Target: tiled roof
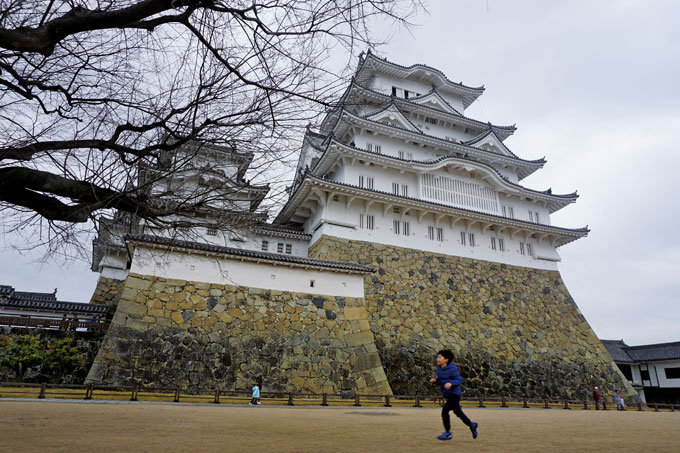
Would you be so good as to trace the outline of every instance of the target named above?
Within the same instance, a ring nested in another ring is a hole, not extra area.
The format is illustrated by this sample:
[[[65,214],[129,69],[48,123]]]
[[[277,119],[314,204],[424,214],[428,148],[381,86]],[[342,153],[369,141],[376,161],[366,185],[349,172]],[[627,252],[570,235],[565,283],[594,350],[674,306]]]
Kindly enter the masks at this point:
[[[609,354],[616,363],[633,363],[634,361],[626,352],[627,345],[621,340],[600,340]]]
[[[57,301],[55,293],[46,293],[15,291],[13,287],[4,285],[0,285],[0,295],[9,296],[0,300],[0,306],[14,309],[40,311],[71,312],[102,314],[107,313],[110,308],[105,305],[101,305],[84,303]]]
[[[388,192],[365,188],[350,184],[333,181],[323,178],[316,177],[308,171],[303,175],[303,181],[295,190],[284,207],[279,213],[275,221],[283,221],[286,217],[285,211],[289,208],[290,204],[307,180],[309,180],[313,183],[328,183],[338,187],[359,190],[363,192],[394,198],[447,209],[453,209],[475,215],[479,215],[494,219],[497,219],[525,226],[531,226],[549,230],[556,233],[560,233],[568,235],[574,240],[573,236],[577,235],[580,237],[587,235],[590,231],[588,227],[576,228],[567,228],[506,217],[490,213],[437,202],[399,195]]]
[[[415,102],[411,99],[397,97],[393,99],[400,103],[408,104],[433,111],[434,112],[442,113],[473,122],[477,124],[481,128],[488,127],[488,122],[484,122],[467,116],[459,112],[444,99],[441,99],[448,104],[452,109],[458,113],[458,115],[454,115],[449,112],[430,106]],[[384,93],[382,93],[367,87],[356,81],[352,84],[362,89],[380,96],[387,98],[391,97]],[[515,125],[504,126],[498,125],[492,125],[492,128],[510,132],[513,132],[517,129]],[[426,94],[414,99],[422,99],[433,93],[439,94],[438,93],[435,88]]]
[[[575,199],[579,197],[576,191],[574,192],[566,194],[553,194],[551,189],[549,189],[542,191],[531,189],[511,181],[493,166],[485,162],[466,156],[459,157],[455,156],[442,156],[436,159],[424,161],[409,159],[405,159],[390,155],[368,150],[354,146],[342,143],[336,140],[336,142],[342,145],[362,152],[403,162],[409,162],[427,165],[434,165],[448,159],[463,159],[486,167],[493,171],[503,180],[507,183],[520,189],[538,194],[545,195],[556,198],[567,199]]]
[[[287,263],[292,265],[317,267],[322,269],[341,270],[363,273],[372,273],[374,270],[370,267],[356,263],[324,260],[290,255],[273,253],[228,247],[195,242],[183,241],[167,238],[148,235],[128,235],[124,238],[130,242],[146,243],[159,245],[167,247],[201,251],[246,258],[257,260],[262,260]]]
[[[344,113],[352,117],[371,122],[378,125],[386,126],[412,134],[415,134],[442,142],[454,145],[458,145],[466,148],[496,156],[514,161],[518,161],[523,163],[535,165],[542,165],[546,162],[544,158],[533,160],[522,159],[514,155],[510,156],[500,153],[480,148],[475,147],[461,143],[454,143],[440,137],[428,134],[422,132],[418,133],[408,129],[397,126],[390,125],[382,122],[373,120],[364,116],[358,116],[346,110],[343,110],[338,118],[338,121],[334,127],[336,129]]]
[[[270,224],[260,226],[256,229],[264,234],[268,234],[273,236],[292,237],[298,238],[304,240],[311,240],[312,235],[305,232],[301,230],[295,230],[274,225]]]
[[[633,360],[637,362],[655,361],[672,360],[676,360],[680,359],[680,342],[670,342],[672,343],[650,344],[652,345],[632,346],[626,348],[626,351]]]
[[[601,340],[601,341],[616,363],[641,363],[655,361],[676,360],[680,360],[680,342],[674,342],[634,346],[628,346],[621,340]]]
[[[424,68],[436,73],[444,79],[449,83],[465,89],[475,91],[481,94],[485,90],[484,86],[477,87],[473,87],[465,85],[461,82],[456,82],[452,81],[440,70],[424,64],[416,64],[408,66],[404,66],[390,61],[385,58],[381,58],[372,53],[370,49],[369,49],[365,58],[361,63],[359,70],[360,70],[364,63],[371,57],[384,63],[401,68],[401,69],[408,70],[419,68]]]

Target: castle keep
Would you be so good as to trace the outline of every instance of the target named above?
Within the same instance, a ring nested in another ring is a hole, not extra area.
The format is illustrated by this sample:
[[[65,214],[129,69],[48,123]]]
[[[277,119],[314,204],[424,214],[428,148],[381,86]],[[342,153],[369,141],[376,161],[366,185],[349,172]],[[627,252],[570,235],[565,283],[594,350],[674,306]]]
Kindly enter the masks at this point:
[[[93,300],[118,306],[112,323],[87,382],[202,387],[245,388],[255,379],[264,379],[267,390],[414,394],[426,392],[437,349],[452,348],[466,378],[465,394],[582,398],[594,384],[609,389],[629,387],[580,312],[560,277],[558,248],[587,235],[587,229],[551,225],[550,215],[576,201],[577,194],[558,194],[524,187],[522,180],[545,165],[545,159],[525,160],[514,154],[503,142],[516,131],[514,126],[499,126],[467,117],[465,111],[485,90],[452,82],[439,70],[423,65],[404,67],[370,54],[360,57],[357,71],[336,109],[327,114],[317,130],[307,130],[288,201],[270,225],[255,213],[268,188],[249,184],[243,178],[252,157],[232,150],[197,144],[192,151],[192,165],[164,184],[191,188],[221,187],[231,205],[214,207],[213,224],[191,230],[162,230],[113,218],[95,243],[93,269],[102,275]],[[225,211],[250,218],[239,230]]]

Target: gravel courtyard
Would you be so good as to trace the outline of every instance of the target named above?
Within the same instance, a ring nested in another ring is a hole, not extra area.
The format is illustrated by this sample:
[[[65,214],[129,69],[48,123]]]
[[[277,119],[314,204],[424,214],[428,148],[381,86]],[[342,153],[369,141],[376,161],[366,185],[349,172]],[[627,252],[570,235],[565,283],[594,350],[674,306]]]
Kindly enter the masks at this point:
[[[492,409],[464,408],[469,417],[480,424],[478,440],[474,440],[465,426],[453,416],[454,441],[441,442],[434,438],[442,431],[438,408],[406,408],[302,407],[152,404],[148,403],[81,403],[57,401],[0,401],[0,436],[3,452],[74,451],[103,452],[122,451],[131,452],[272,451],[318,452],[395,451],[495,451],[677,451],[680,446],[680,413],[676,412],[592,411],[549,409]]]

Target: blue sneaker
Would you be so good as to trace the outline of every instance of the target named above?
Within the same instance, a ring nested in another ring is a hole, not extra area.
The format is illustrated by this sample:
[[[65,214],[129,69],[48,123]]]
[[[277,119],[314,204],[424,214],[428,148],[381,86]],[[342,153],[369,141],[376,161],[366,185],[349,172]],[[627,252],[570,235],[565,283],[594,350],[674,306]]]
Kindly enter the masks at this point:
[[[474,440],[475,439],[478,437],[477,426],[478,428],[478,423],[472,422],[470,428]]]
[[[449,432],[444,432],[436,438],[443,441],[447,440],[451,440],[452,438],[452,434]]]

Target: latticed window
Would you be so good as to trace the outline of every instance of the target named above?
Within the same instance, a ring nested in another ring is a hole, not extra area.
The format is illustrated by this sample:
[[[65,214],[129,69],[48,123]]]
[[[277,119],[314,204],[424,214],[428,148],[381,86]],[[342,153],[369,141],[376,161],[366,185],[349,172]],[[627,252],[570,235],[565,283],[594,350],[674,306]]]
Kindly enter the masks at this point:
[[[208,228],[207,231],[207,235],[212,236],[216,236],[217,234],[217,229],[215,228]]]
[[[490,238],[491,244],[491,249],[495,251],[496,249],[497,251],[496,244],[496,238],[492,237]]]
[[[435,234],[435,228],[432,226],[428,226],[428,239],[433,240],[434,240]]]
[[[437,240],[441,242],[444,241],[444,233],[443,228],[436,228],[436,232]]]
[[[285,253],[288,254],[292,254],[292,244],[285,244]]]
[[[262,243],[261,250],[264,251],[268,251],[269,243],[267,240],[263,240]]]
[[[462,206],[474,209],[495,212],[499,210],[496,191],[489,187],[455,178],[427,174],[423,176],[423,197],[432,200],[443,203]]]

